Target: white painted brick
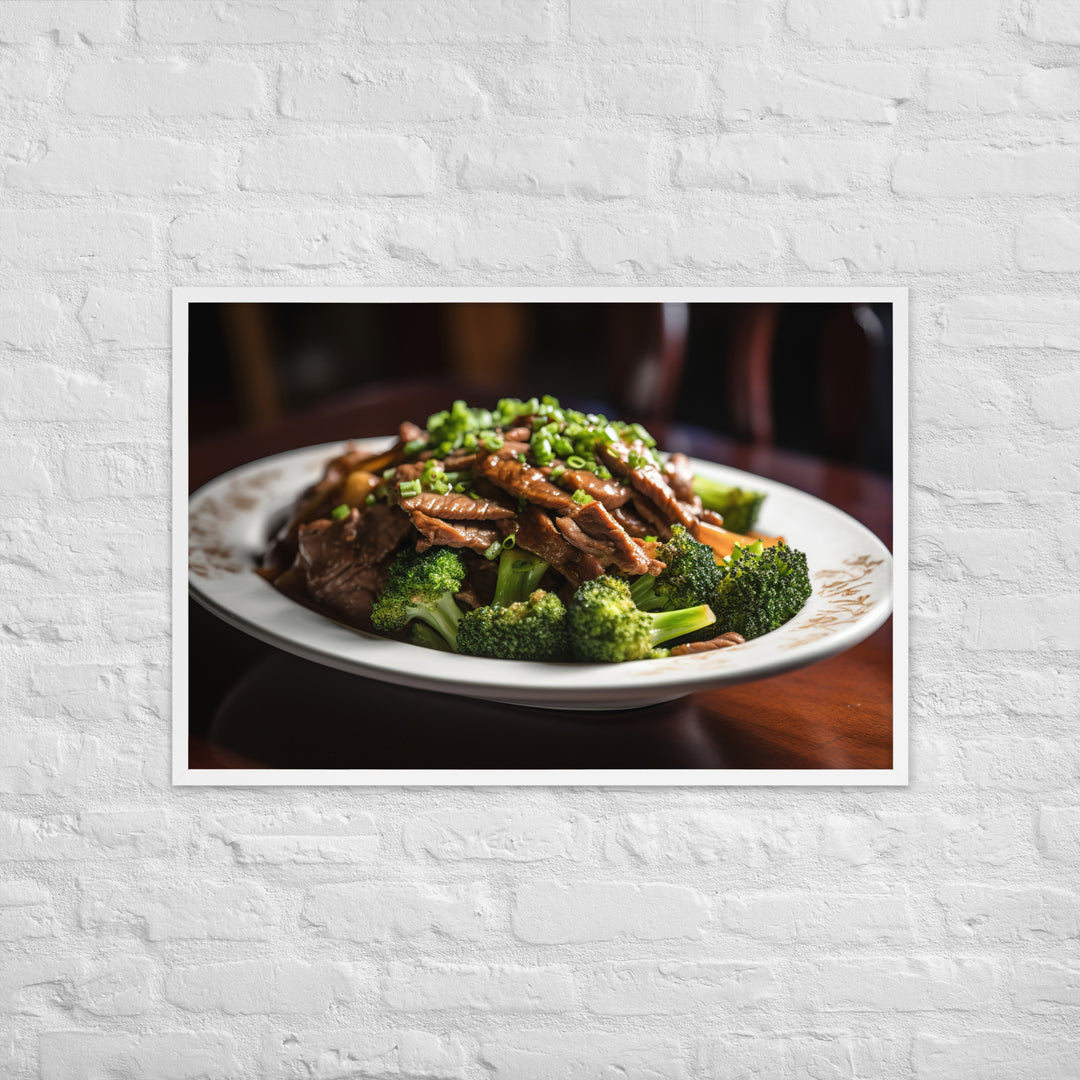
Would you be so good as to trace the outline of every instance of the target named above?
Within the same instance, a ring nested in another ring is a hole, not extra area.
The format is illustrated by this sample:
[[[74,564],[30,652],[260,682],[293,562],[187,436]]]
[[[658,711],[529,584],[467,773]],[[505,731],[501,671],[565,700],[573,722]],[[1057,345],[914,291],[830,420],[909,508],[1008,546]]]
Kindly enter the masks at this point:
[[[1053,1014],[1067,1011],[1075,1018],[1080,1002],[1080,966],[1075,963],[1061,963],[1054,960],[1031,959],[1019,962],[1014,971],[1010,986],[1014,1002],[1019,1009],[1038,1014]]]
[[[934,811],[925,813],[879,812],[871,816],[851,816],[829,815],[820,823],[821,851],[831,859],[857,866],[886,868],[892,866],[923,866],[927,851],[932,851],[941,865],[1012,865],[1031,850],[1030,823],[1010,814],[988,812],[978,815],[961,815]]]
[[[130,58],[85,62],[75,68],[65,87],[64,100],[66,107],[76,115],[173,117],[192,116],[247,117],[255,114],[264,103],[265,94],[259,69],[253,64],[217,59],[195,64],[179,58],[160,61],[146,61]]]
[[[21,817],[11,814],[0,814],[0,858],[49,862],[55,860],[116,860],[130,858],[145,858],[175,851],[177,838],[168,832],[171,822],[167,815],[159,811],[118,810],[112,811],[32,817]]]
[[[69,448],[64,451],[63,474],[67,497],[75,502],[110,496],[133,498],[152,496],[161,492],[167,480],[167,468],[162,448],[137,444],[119,444],[115,445],[87,445]]]
[[[840,221],[815,220],[794,226],[791,231],[793,252],[798,260],[809,269],[825,272],[891,273],[900,272],[941,274],[981,270],[1003,259],[1003,246],[994,227],[961,218],[924,216],[917,218],[873,215],[868,219],[856,219],[849,213]],[[942,402],[930,399],[929,406],[962,407],[960,402]]]
[[[41,146],[16,156],[23,158],[8,167],[6,177],[7,187],[17,190],[55,195],[156,194],[194,195],[223,189],[226,185],[228,151],[222,147],[162,137],[65,136],[53,135]]]
[[[323,1015],[327,1010],[340,1008],[354,1001],[362,984],[369,982],[373,975],[360,964],[323,961],[308,962],[283,959],[261,959],[221,963],[208,963],[175,968],[166,975],[164,996],[172,1004],[183,1010],[194,1012],[220,1011],[228,1015]]]
[[[994,296],[967,296],[951,301],[944,309],[942,343],[959,348],[972,348],[997,346],[1080,350],[1080,301],[1073,295],[1052,296],[1048,295],[1019,296],[998,295]]]
[[[414,816],[404,824],[403,839],[407,852],[415,857],[426,856],[440,861],[489,860],[512,862],[534,862],[555,859],[582,860],[587,848],[590,830],[589,820],[575,813],[561,814],[496,805],[483,810],[452,810]]]
[[[885,158],[882,146],[867,140],[845,140],[733,133],[717,136],[699,136],[679,141],[676,148],[673,182],[677,188],[712,188],[768,194],[789,194],[813,197],[834,196],[867,188],[884,181]]]
[[[167,289],[159,289],[152,293],[133,293],[101,288],[90,288],[77,317],[91,342],[96,345],[113,345],[125,349],[163,347],[170,344],[170,297]]]
[[[1010,502],[1009,493],[1045,493],[1056,490],[1080,492],[1080,464],[1062,454],[1062,446],[1041,447],[1026,454],[1001,438],[988,446],[967,444],[934,447],[933,451],[941,462],[948,462],[949,469],[945,474],[950,490],[972,500],[995,504]],[[928,481],[928,488],[940,487],[941,480]]]
[[[260,1075],[269,1080],[331,1080],[355,1076],[397,1076],[421,1077],[427,1080],[455,1080],[464,1076],[465,1052],[459,1040],[452,1036],[446,1039],[424,1031],[405,1030],[389,1032],[295,1032],[290,1030],[288,1035],[267,1035],[264,1039]]]
[[[320,67],[313,70],[306,63],[287,66],[281,76],[280,112],[289,118],[388,124],[416,122],[434,122],[458,119],[477,119],[485,113],[485,99],[468,70],[446,64],[402,68]]]
[[[1032,409],[1036,417],[1041,423],[1057,429],[1075,428],[1080,425],[1080,373],[1074,371],[1040,379],[1032,389]]]
[[[955,141],[942,139],[918,150],[904,151],[897,155],[892,172],[892,191],[898,195],[917,198],[940,199],[951,197],[1067,195],[1074,192],[1080,182],[1080,146],[1069,144],[999,146],[970,141]]]
[[[1080,807],[1065,807],[1045,806],[1041,808],[1038,820],[1039,846],[1044,855],[1053,860],[1075,863],[1080,862]]]
[[[736,213],[726,220],[681,218],[671,235],[670,246],[671,259],[675,264],[699,270],[738,267],[754,270],[768,269],[780,257],[782,246],[780,234],[767,221],[755,220],[748,215]]]
[[[559,1013],[571,1009],[574,1003],[573,984],[569,969],[557,966],[529,967],[504,964],[496,965],[440,963],[431,960],[411,963],[396,962],[389,965],[387,973],[380,981],[383,1002],[388,1008],[409,1012],[467,1009],[485,1012]]]
[[[22,350],[38,348],[52,344],[60,331],[64,316],[60,299],[54,295],[21,289],[0,289],[0,347]]]
[[[720,1008],[756,1006],[775,1000],[778,990],[776,974],[771,964],[733,961],[657,960],[600,962],[592,973],[584,976],[583,1002],[590,1011],[608,1016],[679,1015]]]
[[[590,269],[597,273],[612,275],[641,273],[647,275],[655,274],[667,266],[670,260],[670,235],[673,227],[670,219],[635,216],[632,221],[618,220],[613,222],[587,226],[580,231],[580,255]]]
[[[0,44],[29,44],[39,37],[51,37],[60,44],[68,45],[83,42],[95,45],[123,40],[126,19],[125,4],[120,0],[35,0],[34,3],[4,4],[0,10]]]
[[[531,62],[500,69],[495,79],[501,104],[513,113],[532,116],[549,114],[564,115],[578,112],[584,108],[585,88],[581,71],[573,66],[556,66],[549,63]]]
[[[67,272],[142,271],[150,268],[156,255],[155,224],[152,216],[140,213],[106,212],[51,210],[7,211],[0,213],[0,264],[23,269]]]
[[[34,881],[28,880],[10,879],[0,883],[0,941],[11,942],[27,939],[52,937],[58,929],[50,890]]]
[[[399,942],[430,935],[451,940],[476,941],[486,937],[493,921],[493,904],[489,891],[483,885],[451,886],[377,884],[322,885],[305,896],[300,924],[329,939],[362,942]]]
[[[1012,65],[992,69],[965,67],[954,64],[935,64],[928,69],[925,105],[930,112],[995,115],[1008,114],[1056,116],[1069,116],[1080,110],[1080,67],[1047,68]]]
[[[96,764],[100,744],[95,738],[76,732],[52,731],[39,728],[19,729],[6,724],[0,731],[0,742],[4,747],[4,756],[0,764],[0,793],[18,795],[42,795],[55,792],[64,793],[80,787]],[[62,603],[62,598],[53,598],[54,606]]]
[[[612,1034],[601,1031],[573,1032],[526,1031],[508,1033],[502,1038],[481,1042],[480,1060],[498,1080],[547,1080],[552,1076],[573,1077],[577,1080],[605,1080],[617,1077],[621,1080],[686,1080],[685,1055],[676,1041],[659,1033],[640,1035]]]
[[[986,959],[923,956],[917,957],[874,956],[851,958],[823,958],[818,961],[797,965],[794,977],[795,1008],[815,1012],[935,1012],[940,1010],[975,1011],[987,1007],[994,996],[997,979],[996,963]]]
[[[921,403],[913,412],[913,417],[920,423],[947,430],[1000,430],[1010,422],[1024,405],[1017,390],[1006,378],[998,376],[987,370],[980,371],[980,379],[972,380],[967,370],[946,360],[927,371],[924,377],[927,387],[933,386],[935,392],[918,394]],[[955,550],[959,551],[967,545],[962,544]]]
[[[157,398],[166,388],[165,373],[156,372],[145,364],[107,364],[92,373],[42,363],[30,366],[21,364],[0,368],[0,417],[7,420],[98,421],[143,419],[164,413]]]
[[[848,942],[859,944],[903,944],[915,940],[914,918],[910,903],[903,893],[869,895],[846,895],[827,892],[759,892],[741,895],[726,895],[720,899],[719,923],[725,931],[767,941],[822,944],[827,945]]]
[[[734,121],[757,121],[772,115],[801,119],[847,120],[893,125],[897,118],[897,108],[912,97],[914,84],[910,70],[905,65],[854,61],[803,63],[794,68],[734,59],[720,63],[716,79],[722,100],[722,114]]]
[[[1026,35],[1036,41],[1074,45],[1080,44],[1080,21],[1077,17],[1075,6],[1068,0],[1031,0],[1018,8],[1021,15],[1020,26]]]
[[[29,60],[23,55],[0,58],[0,101],[5,100],[17,103],[40,103],[48,101],[54,81],[51,67],[46,63]]]
[[[667,116],[689,116],[701,111],[707,99],[708,87],[703,73],[692,67],[676,64],[634,64],[617,67],[605,80],[605,96],[622,113],[630,115]]]
[[[1026,888],[963,883],[940,887],[936,897],[944,910],[949,931],[958,937],[977,940],[1063,941],[1080,937],[1080,894],[1059,888]]]
[[[940,0],[928,0],[921,4],[873,5],[854,0],[790,0],[786,7],[787,22],[791,28],[811,41],[829,46],[848,45],[859,47],[880,45],[890,49],[931,47],[936,48],[980,42],[989,39],[997,29],[997,12],[992,6],[964,4]]]
[[[1080,271],[1080,222],[1074,213],[1030,214],[1018,222],[1016,234],[1016,257],[1019,268],[1026,271],[1068,272]]]
[[[419,7],[404,6],[394,0],[360,0],[359,25],[365,39],[376,42],[471,42],[494,41],[548,42],[554,37],[554,17],[552,0],[432,0]]]
[[[3,485],[3,491],[8,494],[23,495],[34,493],[48,494],[53,490],[52,475],[41,459],[38,448],[34,443],[8,436],[0,445],[0,481]]]
[[[167,0],[136,0],[135,17],[139,38],[146,42],[231,44],[296,43],[315,42],[340,30],[347,6],[340,0],[309,0],[299,5],[282,0],[186,0],[180,4]]]
[[[202,830],[211,842],[225,846],[238,864],[245,865],[278,865],[349,864],[369,861],[378,852],[378,835],[374,819],[361,812],[321,812],[309,807],[295,806],[284,812],[246,812],[213,816],[203,821]]]
[[[968,604],[964,622],[964,629],[972,649],[998,651],[1059,650],[1069,652],[1080,648],[1080,593],[1043,595],[996,595],[984,598],[973,598]]]
[[[960,1075],[969,1080],[1009,1080],[1022,1075],[1027,1080],[1064,1080],[1080,1072],[1080,1040],[1047,1037],[1020,1030],[981,1030],[952,1035],[917,1034],[915,1038],[911,1058],[914,1080],[953,1080]]]
[[[279,271],[305,270],[323,267],[356,265],[366,260],[374,248],[370,215],[352,212],[251,212],[241,215],[233,211],[201,211],[179,216],[170,224],[169,239],[171,251],[179,258],[189,261],[198,272],[253,271],[260,270]]]
[[[766,13],[750,0],[722,0],[716,3],[703,5],[691,0],[666,0],[643,7],[630,0],[570,0],[570,28],[572,37],[579,42],[610,45],[631,42],[670,42],[699,47],[703,45],[746,45],[760,43],[767,35]]]
[[[606,858],[617,864],[657,866],[708,865],[721,864],[731,867],[759,867],[768,864],[773,857],[793,855],[800,842],[790,835],[798,830],[796,822],[780,823],[770,817],[758,815],[752,817],[707,810],[681,812],[671,809],[667,812],[623,814],[612,820],[605,840]]]
[[[537,944],[549,944],[608,941],[624,938],[640,941],[675,939],[700,939],[709,917],[708,903],[698,891],[681,886],[656,883],[639,886],[629,882],[586,882],[567,885],[548,881],[521,887],[516,890],[511,919],[514,933],[519,940]]]
[[[413,215],[398,218],[392,229],[388,243],[389,250],[396,258],[414,261],[441,268],[464,268],[487,271],[506,271],[525,268],[536,270],[549,269],[565,261],[568,247],[564,234],[557,227],[542,221],[531,221],[518,216],[496,214],[472,221],[450,216],[424,218]]]
[[[613,198],[646,194],[649,187],[650,140],[634,136],[617,136],[597,133],[586,137],[525,136],[487,142],[475,140],[459,141],[451,151],[450,164],[459,186],[467,190],[517,192],[536,196],[577,195],[591,199]]]
[[[239,1065],[235,1043],[231,1036],[208,1033],[103,1034],[87,1031],[46,1031],[39,1037],[40,1080],[101,1080],[106,1077],[152,1077],[156,1080],[237,1080],[244,1075]]]
[[[202,881],[172,884],[167,888],[147,883],[123,885],[111,880],[82,882],[80,889],[79,926],[99,933],[135,932],[149,941],[196,940],[242,941],[271,939],[279,929],[280,917],[266,886],[251,882],[218,883]]]
[[[828,1031],[791,1031],[773,1036],[733,1033],[711,1037],[700,1044],[697,1059],[699,1072],[691,1075],[736,1077],[740,1080],[793,1080],[805,1078],[837,1080],[858,1080],[862,1077],[883,1076],[888,1054],[888,1040],[864,1034],[839,1033]]]
[[[45,1016],[55,1007],[95,1017],[139,1016],[156,1006],[154,990],[155,964],[149,957],[123,956],[93,960],[70,957],[37,956],[31,960],[17,960],[5,965],[0,972],[0,1012],[28,1016]]]
[[[1027,738],[1019,740],[1009,755],[1002,755],[996,738],[965,740],[959,748],[961,766],[965,781],[976,786],[991,789],[1010,789],[1035,793],[1062,787],[1074,787],[1080,780],[1080,747],[1068,739]]]
[[[429,146],[417,137],[391,135],[365,135],[336,138],[300,136],[265,139],[243,151],[239,172],[240,188],[247,190],[344,196],[361,194],[398,196],[422,194],[431,190],[434,183],[434,164]]]

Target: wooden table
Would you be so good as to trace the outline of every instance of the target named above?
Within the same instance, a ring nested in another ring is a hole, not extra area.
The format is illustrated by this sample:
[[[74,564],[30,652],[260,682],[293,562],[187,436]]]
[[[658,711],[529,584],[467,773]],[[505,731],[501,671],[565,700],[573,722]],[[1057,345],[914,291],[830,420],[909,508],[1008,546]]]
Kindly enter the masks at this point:
[[[195,768],[594,768],[889,769],[892,762],[892,620],[855,648],[814,666],[760,682],[699,692],[674,702],[623,713],[581,713],[521,708],[395,687],[300,660],[235,631],[190,602],[190,767]],[[657,434],[663,447],[721,462],[798,487],[847,511],[891,547],[892,485],[874,474],[774,450],[752,450],[697,429],[673,428]],[[422,419],[453,397],[445,385],[415,388],[408,412],[392,396],[292,418],[256,434],[241,434],[193,445],[190,452],[191,489],[236,465],[279,451],[331,440],[388,433],[395,418]]]

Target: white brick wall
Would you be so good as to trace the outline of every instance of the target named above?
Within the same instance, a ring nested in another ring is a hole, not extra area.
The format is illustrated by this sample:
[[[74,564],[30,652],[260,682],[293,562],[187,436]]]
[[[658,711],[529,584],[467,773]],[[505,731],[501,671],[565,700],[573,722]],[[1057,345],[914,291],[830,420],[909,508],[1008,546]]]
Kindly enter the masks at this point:
[[[0,8],[0,697],[0,1074],[13,1080],[324,1080],[349,1076],[519,1080],[550,1077],[691,1080],[873,1076],[882,1080],[1070,1080],[1080,1074],[1080,751],[1078,436],[1080,432],[1080,18],[1072,0],[717,0],[27,0]],[[912,786],[907,790],[517,791],[172,790],[168,782],[168,289],[174,284],[352,284],[367,283],[908,284],[912,291]]]

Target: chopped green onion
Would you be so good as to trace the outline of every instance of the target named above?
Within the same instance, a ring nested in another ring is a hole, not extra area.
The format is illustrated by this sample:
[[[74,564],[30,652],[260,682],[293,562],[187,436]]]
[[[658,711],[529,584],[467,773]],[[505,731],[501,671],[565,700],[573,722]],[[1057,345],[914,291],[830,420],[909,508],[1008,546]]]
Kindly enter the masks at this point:
[[[510,550],[516,546],[516,534],[511,534],[503,539],[502,544],[503,550]]]
[[[388,480],[392,478],[396,472],[396,467],[391,467],[383,471],[382,476],[383,480]]]
[[[550,476],[551,481],[557,481],[565,472],[565,466],[559,465],[552,469]]]
[[[377,499],[374,493],[366,495],[365,504],[369,506],[376,504]]]
[[[564,436],[560,436],[554,440],[553,445],[556,453],[564,457],[574,453],[574,446],[570,439]]]
[[[572,497],[573,501],[583,506],[588,504],[594,501],[593,497],[583,490],[579,488],[574,492]]]
[[[499,450],[504,444],[503,436],[495,432],[481,434],[481,441],[488,450]]]
[[[467,493],[470,498],[474,500],[480,500],[480,495],[473,491],[468,491]]]
[[[411,440],[404,445],[403,452],[406,456],[410,456],[419,452],[428,446],[428,439],[417,439]]]
[[[348,517],[350,510],[349,506],[346,504],[340,504],[331,511],[331,518],[336,521],[340,521]]]
[[[574,469],[583,469],[586,465],[585,459],[579,455],[571,455],[565,460],[568,466]]]
[[[658,536],[654,535],[646,535],[643,539],[647,542],[651,543],[658,542]]]
[[[452,489],[455,493],[462,494],[466,493],[467,489],[467,485],[463,482],[458,482],[460,483],[455,484]]]
[[[502,549],[502,544],[500,541],[496,541],[485,550],[483,554],[487,559],[492,561],[498,557]]]
[[[522,464],[528,464],[528,460],[526,452],[520,450],[516,456],[518,461]]]
[[[403,481],[399,483],[399,493],[404,498],[409,498],[419,496],[422,491],[421,483],[419,479],[409,481]]]
[[[604,465],[597,465],[597,467],[593,470],[598,478],[604,480],[608,480],[612,478],[611,472]]]

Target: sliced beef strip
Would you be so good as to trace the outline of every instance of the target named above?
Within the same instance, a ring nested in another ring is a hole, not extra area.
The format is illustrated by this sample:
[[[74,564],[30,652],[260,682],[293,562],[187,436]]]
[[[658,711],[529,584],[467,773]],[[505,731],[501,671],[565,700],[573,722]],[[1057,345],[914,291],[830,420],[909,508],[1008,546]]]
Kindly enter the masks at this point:
[[[579,550],[566,540],[548,515],[536,505],[531,504],[518,516],[519,526],[516,535],[517,546],[542,558],[576,587],[585,581],[601,576],[603,572],[603,564],[595,556]]]
[[[696,519],[694,509],[679,500],[660,471],[653,464],[631,469],[627,460],[632,450],[643,453],[645,448],[639,442],[630,447],[626,443],[617,442],[601,448],[601,455],[612,470],[618,475],[626,477],[637,491],[646,496],[661,510],[666,519],[665,524],[679,523],[689,529]]]
[[[593,541],[603,544],[608,552],[607,560],[626,573],[639,574],[649,573],[656,575],[664,568],[664,564],[648,558],[600,502],[594,501],[577,509],[572,515],[572,522],[576,529],[583,533]],[[555,523],[573,544],[577,538],[562,526],[563,518],[559,518]],[[585,549],[596,555],[594,544]]]
[[[613,517],[631,537],[642,538],[648,535],[655,535],[654,529],[636,512],[632,506],[622,506],[611,511]]]
[[[384,504],[377,504],[362,515],[355,507],[346,518],[339,521],[324,519],[300,527],[296,569],[312,599],[352,624],[365,625],[376,593],[382,586],[394,551],[410,528],[407,516]]]
[[[429,516],[447,520],[465,520],[472,521],[514,518],[516,512],[514,508],[503,503],[488,499],[472,499],[468,495],[455,493],[443,495],[432,492],[426,492],[419,495],[399,500],[401,507],[410,514],[419,511]]]
[[[510,429],[504,432],[503,436],[506,441],[526,444],[530,443],[532,435],[532,429],[528,426],[519,426]]]
[[[655,535],[661,540],[667,540],[671,538],[671,530],[665,519],[665,515],[646,498],[640,495],[635,495],[632,502],[635,512],[650,526],[647,535]]]
[[[706,509],[700,510],[700,519],[704,522],[719,527],[724,527],[724,519],[719,513]]]
[[[428,432],[410,421],[406,420],[399,425],[398,437],[402,445],[421,439],[428,440]]]
[[[681,453],[673,453],[670,457],[663,470],[664,476],[674,494],[679,500],[690,503],[694,503],[695,495],[693,489],[693,471],[688,457]]]
[[[417,542],[416,551],[423,551],[433,546],[444,546],[456,548],[467,548],[481,553],[502,537],[502,533],[496,524],[469,522],[450,522],[429,516],[420,511],[415,511],[412,515],[412,521],[422,538]]]
[[[580,488],[610,510],[620,507],[629,501],[633,493],[631,487],[609,480],[603,480],[590,471],[586,470],[569,469],[563,466],[564,470],[556,483],[572,492]],[[554,465],[540,470],[545,477],[550,477]]]
[[[568,516],[560,516],[555,519],[555,525],[569,543],[581,551],[594,556],[606,565],[613,561],[613,546],[608,540],[593,538],[586,533]]]
[[[570,495],[546,479],[540,469],[492,454],[480,459],[476,467],[476,473],[513,496],[524,498],[536,505],[568,512],[577,506]]]

